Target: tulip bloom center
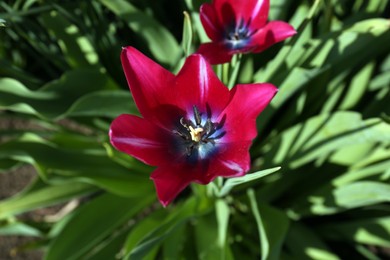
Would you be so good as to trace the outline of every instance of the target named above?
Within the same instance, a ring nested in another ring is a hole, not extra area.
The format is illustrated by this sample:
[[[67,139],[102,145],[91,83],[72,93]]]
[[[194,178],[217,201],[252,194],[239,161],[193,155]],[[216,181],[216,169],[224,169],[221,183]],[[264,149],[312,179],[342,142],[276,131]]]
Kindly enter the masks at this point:
[[[177,129],[173,130],[173,132],[176,136],[180,137],[178,145],[181,149],[180,150],[185,152],[185,154],[190,161],[201,159],[205,158],[216,150],[215,141],[223,136],[225,133],[221,128],[220,124],[211,121],[211,113],[208,112],[206,116],[199,112],[199,111],[195,105],[193,108],[193,118],[191,119],[181,117]]]
[[[250,38],[254,33],[249,29],[250,21],[250,19],[246,24],[242,18],[239,23],[234,22],[231,26],[228,27],[225,34],[225,44],[231,49],[236,50],[246,46],[250,40]]]
[[[189,128],[192,141],[197,142],[197,143],[201,141],[202,139],[202,132],[205,130],[203,129],[204,128],[198,127],[194,129],[190,124]]]

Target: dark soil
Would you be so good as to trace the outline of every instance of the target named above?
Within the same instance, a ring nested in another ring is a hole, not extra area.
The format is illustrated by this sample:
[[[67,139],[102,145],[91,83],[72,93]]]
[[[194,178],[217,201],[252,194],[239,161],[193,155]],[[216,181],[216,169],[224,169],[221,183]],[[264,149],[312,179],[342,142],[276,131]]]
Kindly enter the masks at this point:
[[[35,240],[33,238],[18,236],[0,236],[0,260],[37,260],[42,259],[43,253],[38,251],[27,250],[23,250],[23,246]],[[31,166],[24,166],[18,169],[3,173],[0,173],[0,201],[10,197],[20,191],[34,179],[36,175],[34,168]],[[24,219],[27,218],[34,218],[33,214],[23,215]]]
[[[36,238],[21,236],[0,236],[0,260],[35,260],[42,259],[43,253],[38,251],[24,250],[24,246],[34,241]],[[36,170],[31,166],[26,165],[17,169],[4,172],[0,172],[0,201],[8,198],[16,194],[29,184],[36,176]],[[27,121],[10,117],[4,112],[0,111],[0,130],[7,131],[26,129],[36,129],[36,126]],[[37,215],[35,212],[23,215],[23,219],[35,219]],[[0,135],[0,145],[9,139],[9,138]]]
[[[17,236],[0,236],[0,260],[37,260],[43,258],[43,252],[24,249],[30,244],[32,244],[38,239],[33,237]],[[0,172],[0,201],[8,198],[22,190],[25,187],[37,176],[35,169],[31,166],[26,165],[17,169],[6,172]],[[0,145],[12,138],[9,134],[1,135],[1,131],[12,134],[17,132],[34,131],[40,131],[45,129],[41,126],[27,119],[14,117],[12,113],[0,110]],[[55,206],[36,210],[16,217],[23,219],[26,222],[32,221],[39,222],[45,222],[45,217],[53,215],[59,212],[64,205],[57,205]],[[67,128],[87,135],[92,133],[92,130],[81,126],[68,120],[62,120],[58,122],[58,124]],[[0,219],[0,225],[2,224]]]

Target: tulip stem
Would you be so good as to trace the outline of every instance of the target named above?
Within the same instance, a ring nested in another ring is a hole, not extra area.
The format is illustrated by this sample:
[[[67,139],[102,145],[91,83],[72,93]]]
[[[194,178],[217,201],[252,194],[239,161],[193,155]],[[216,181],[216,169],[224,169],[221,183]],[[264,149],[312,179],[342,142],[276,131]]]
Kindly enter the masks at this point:
[[[216,73],[219,79],[223,82],[222,75],[222,66],[224,65],[220,64],[215,66],[216,70]]]
[[[241,63],[242,54],[238,54],[234,56],[231,64],[232,68],[232,72],[229,79],[228,84],[228,86],[229,90],[233,88],[233,87],[236,83]]]
[[[229,73],[230,63],[226,63],[222,65],[222,82],[226,85],[228,85],[229,75]]]

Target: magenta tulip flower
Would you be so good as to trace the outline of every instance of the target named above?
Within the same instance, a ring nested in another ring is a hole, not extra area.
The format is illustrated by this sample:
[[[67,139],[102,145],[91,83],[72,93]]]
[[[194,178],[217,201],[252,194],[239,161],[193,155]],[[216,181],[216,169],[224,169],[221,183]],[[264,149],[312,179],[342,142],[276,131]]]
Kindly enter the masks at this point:
[[[198,53],[202,54],[212,64],[219,64],[229,62],[234,54],[239,53],[246,53],[250,52],[257,53],[262,51],[276,43],[294,35],[296,32],[292,26],[285,22],[281,21],[272,21],[267,23],[269,8],[269,0],[213,0],[211,4],[207,3],[203,4],[200,9],[200,18],[206,33],[212,42],[201,44]]]
[[[221,83],[210,66],[201,55],[195,54],[187,58],[181,70],[176,76],[154,62],[132,47],[127,47],[122,50],[121,58],[124,71],[133,97],[142,117],[133,115],[123,114],[118,117],[112,122],[109,135],[112,145],[119,150],[137,158],[147,164],[158,167],[151,173],[151,178],[154,182],[158,197],[163,206],[167,205],[186,187],[192,182],[203,184],[209,183],[218,176],[229,177],[243,176],[250,168],[249,149],[253,139],[257,135],[256,126],[256,118],[259,114],[269,103],[278,90],[272,84],[243,84],[235,86],[231,91]]]

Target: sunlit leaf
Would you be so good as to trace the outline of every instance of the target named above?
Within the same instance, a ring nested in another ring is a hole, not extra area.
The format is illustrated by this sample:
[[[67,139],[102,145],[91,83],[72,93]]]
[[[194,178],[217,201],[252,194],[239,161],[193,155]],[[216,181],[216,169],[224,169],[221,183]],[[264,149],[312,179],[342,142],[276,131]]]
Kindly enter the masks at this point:
[[[305,122],[301,123],[286,131],[279,138],[274,141],[281,144],[273,148],[278,152],[268,152],[266,156],[269,160],[273,160],[275,164],[290,163],[291,167],[296,167],[308,162],[321,155],[340,149],[344,148],[349,145],[353,145],[365,143],[369,143],[382,142],[386,143],[390,142],[390,126],[377,119],[363,121],[358,113],[350,112],[335,112],[337,113],[326,115],[326,114],[315,117]]]
[[[78,197],[89,194],[97,190],[96,188],[88,184],[84,184],[79,182],[66,182],[64,183],[45,187],[38,190],[33,190],[8,199],[0,202],[0,218],[2,218],[39,208],[41,208],[64,202],[72,198]]]
[[[186,56],[189,56],[191,53],[192,42],[193,34],[191,19],[188,13],[187,12],[183,12],[184,18],[183,28],[183,32],[182,47]]]
[[[13,222],[15,223],[11,223],[4,225],[0,225],[0,235],[5,236],[15,235],[22,236],[41,236],[42,232],[38,229],[30,225],[28,225],[24,223],[18,222]]]
[[[45,257],[47,260],[60,258],[73,259],[77,259],[88,252],[116,229],[154,200],[154,196],[145,196],[141,194],[139,197],[131,199],[120,197],[110,194],[104,194],[81,207],[78,211],[62,230],[56,239],[54,239]],[[79,241],[85,241],[82,243]]]
[[[289,224],[289,220],[285,214],[277,210],[264,205],[259,206],[257,202],[256,195],[252,189],[248,189],[248,195],[252,211],[255,218],[259,235],[260,244],[261,252],[261,259],[279,259],[282,247],[288,228]],[[278,226],[274,225],[274,223],[278,223]]]
[[[54,36],[58,39],[58,43],[62,50],[70,66],[75,67],[86,67],[99,63],[98,57],[91,43],[87,37],[81,33],[77,26],[66,19],[56,11],[52,11],[49,13],[45,14],[40,17],[44,23],[49,32],[53,33]]]
[[[346,208],[353,208],[362,206],[371,205],[378,203],[390,201],[390,185],[382,183],[377,182],[361,181],[342,186],[334,190],[335,201],[338,206]]]
[[[180,46],[170,32],[166,28],[156,21],[153,17],[142,12],[130,3],[123,0],[100,0],[100,2],[117,15],[127,22],[129,27],[145,39],[148,47],[155,57],[162,62],[167,64],[174,65],[180,54]],[[127,45],[131,45],[130,40]]]
[[[228,231],[229,217],[230,213],[229,208],[225,200],[220,199],[216,201],[215,209],[216,207],[216,215],[218,226],[218,243],[221,248],[224,248],[225,246]]]
[[[231,178],[226,181],[223,186],[218,195],[221,197],[226,196],[235,186],[253,181],[261,178],[277,171],[282,167],[276,167],[274,168],[268,169],[260,171],[253,173],[247,174],[244,176],[235,178]]]

